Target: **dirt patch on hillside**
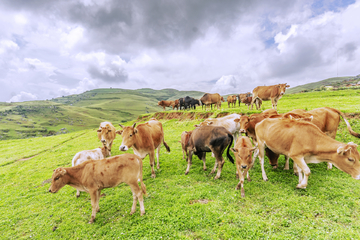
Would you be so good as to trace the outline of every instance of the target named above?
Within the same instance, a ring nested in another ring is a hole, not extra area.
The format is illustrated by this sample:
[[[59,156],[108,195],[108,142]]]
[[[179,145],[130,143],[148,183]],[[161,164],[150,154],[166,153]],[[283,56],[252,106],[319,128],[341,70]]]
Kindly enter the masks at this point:
[[[217,117],[217,118],[226,116],[230,114],[229,112],[222,112],[218,114]]]
[[[166,120],[177,119],[181,121],[188,120],[206,119],[213,115],[213,112],[189,112],[180,111],[176,112],[158,112],[151,116],[141,116],[136,120],[147,120],[151,118],[149,117],[152,117],[158,120]],[[226,116],[228,114],[227,112]]]

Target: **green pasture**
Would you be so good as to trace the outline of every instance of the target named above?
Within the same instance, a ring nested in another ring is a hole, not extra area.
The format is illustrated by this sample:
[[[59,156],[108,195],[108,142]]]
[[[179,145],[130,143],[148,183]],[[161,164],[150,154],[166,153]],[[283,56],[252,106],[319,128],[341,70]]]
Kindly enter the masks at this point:
[[[148,195],[144,200],[146,213],[141,218],[139,207],[134,215],[129,215],[132,202],[132,194],[128,185],[122,184],[115,188],[104,189],[105,196],[100,199],[100,211],[97,215],[95,223],[91,225],[87,223],[91,214],[91,206],[89,194],[83,192],[79,198],[75,197],[76,189],[66,186],[55,194],[48,193],[50,179],[54,169],[61,166],[69,167],[73,156],[81,150],[92,149],[101,146],[94,128],[56,136],[0,141],[0,230],[2,239],[148,239],[360,239],[360,183],[338,169],[326,170],[326,163],[316,164],[309,164],[311,172],[307,189],[296,189],[298,178],[290,171],[282,171],[285,161],[283,155],[279,161],[279,169],[273,169],[266,160],[265,168],[269,181],[262,181],[260,165],[257,158],[254,168],[250,170],[251,182],[245,182],[245,198],[241,198],[240,191],[234,190],[238,181],[235,177],[235,166],[226,159],[220,180],[213,180],[214,175],[208,175],[216,159],[207,154],[207,172],[202,171],[202,161],[194,156],[189,175],[184,175],[187,163],[182,157],[181,146],[179,142],[181,131],[194,129],[193,125],[202,120],[183,121],[173,120],[162,120],[166,141],[172,150],[168,154],[163,146],[160,153],[160,169],[156,171],[156,178],[152,179],[148,156],[144,160],[143,176]],[[359,91],[349,90],[334,92],[320,92],[285,95],[279,102],[278,107],[279,112],[286,112],[296,108],[311,109],[324,106],[335,107],[348,114],[353,130],[360,133],[360,124],[357,118],[353,117],[358,115]],[[343,142],[354,142],[360,145],[360,140],[350,135],[342,120],[336,139]],[[226,101],[220,110],[214,111],[213,117],[222,112],[248,113],[261,112],[256,110],[250,111],[244,106],[228,109]],[[118,149],[121,143],[121,136],[117,136],[113,145],[112,155],[122,154]],[[271,103],[264,102],[263,109],[270,108]],[[206,112],[199,107],[194,112]],[[135,119],[124,124],[131,125]],[[120,127],[114,122],[116,129]]]

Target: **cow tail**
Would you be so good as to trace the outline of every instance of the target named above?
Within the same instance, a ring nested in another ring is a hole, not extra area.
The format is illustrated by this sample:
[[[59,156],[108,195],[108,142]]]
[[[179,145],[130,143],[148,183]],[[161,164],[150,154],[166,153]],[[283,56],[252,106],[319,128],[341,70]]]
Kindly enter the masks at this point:
[[[350,125],[350,124],[346,118],[345,114],[340,111],[339,111],[335,109],[332,110],[336,110],[339,115],[341,115],[341,116],[346,124],[349,131],[351,135],[356,136],[354,137],[360,138],[360,134],[353,131]]]
[[[140,174],[139,175],[141,186],[142,191],[145,196],[147,196],[146,189],[146,187],[143,181],[143,162],[139,157],[138,159],[139,163],[140,167],[139,166],[140,170]]]
[[[228,134],[228,137],[230,137],[231,141],[229,145],[228,144],[227,155],[228,159],[234,164],[234,160],[230,154],[229,153],[229,149],[231,148],[233,141],[233,136],[230,134]]]
[[[170,153],[170,148],[167,143],[163,140],[163,144],[165,147],[168,153],[169,151]]]

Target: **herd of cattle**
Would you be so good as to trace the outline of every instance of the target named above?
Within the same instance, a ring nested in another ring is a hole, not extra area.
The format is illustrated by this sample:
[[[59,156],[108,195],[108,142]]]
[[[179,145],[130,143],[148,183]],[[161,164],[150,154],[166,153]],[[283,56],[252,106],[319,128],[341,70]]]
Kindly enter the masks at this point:
[[[227,158],[236,165],[236,177],[240,179],[235,189],[241,189],[241,196],[245,198],[244,181],[245,174],[250,182],[249,172],[258,156],[260,162],[263,180],[268,181],[264,167],[264,156],[269,157],[269,162],[274,168],[278,168],[278,160],[280,153],[286,157],[285,170],[289,170],[289,157],[293,160],[294,173],[300,177],[296,188],[306,188],[310,171],[307,163],[328,162],[328,170],[334,165],[341,170],[349,174],[355,179],[360,179],[360,156],[355,143],[350,142],[346,144],[335,140],[336,133],[342,117],[351,135],[360,138],[360,134],[353,131],[345,115],[340,111],[334,108],[324,107],[308,111],[298,109],[279,115],[276,109],[277,101],[285,93],[286,83],[272,86],[272,88],[258,87],[254,89],[251,104],[256,103],[255,99],[264,100],[272,100],[273,109],[269,109],[262,112],[248,116],[239,114],[233,114],[218,118],[210,118],[198,124],[194,125],[195,129],[183,132],[179,137],[183,153],[183,158],[187,157],[187,166],[185,174],[189,173],[194,153],[203,163],[203,169],[206,170],[206,152],[211,152],[216,161],[211,173],[217,172],[214,179],[219,179],[225,161],[222,154],[226,151]],[[133,203],[130,214],[135,212],[137,202],[139,200],[141,215],[145,213],[143,198],[146,190],[142,175],[142,160],[149,154],[152,178],[156,177],[154,168],[155,162],[155,149],[157,160],[157,169],[159,169],[159,156],[161,145],[165,146],[166,150],[170,153],[170,148],[165,141],[163,128],[160,122],[153,118],[147,122],[139,125],[125,126],[119,124],[122,130],[118,130],[109,122],[102,122],[97,132],[103,147],[92,150],[81,151],[75,155],[72,161],[72,167],[61,167],[54,170],[49,192],[55,193],[65,185],[69,185],[77,189],[76,197],[79,197],[81,191],[88,192],[91,197],[92,213],[89,223],[94,222],[96,214],[99,210],[99,203],[100,193],[102,189],[116,186],[123,182],[129,185],[133,194]],[[135,154],[127,153],[111,157],[111,146],[117,134],[122,135],[122,142],[118,150],[126,151],[132,148]],[[221,104],[221,97],[217,94],[205,94],[199,101],[204,105]],[[180,102],[186,106],[195,107],[199,100],[184,97]],[[230,150],[234,153],[235,161],[230,154]],[[264,97],[264,93],[268,92],[269,97]]]
[[[243,103],[252,109],[254,102],[257,109],[260,109],[263,100],[271,100],[273,108],[277,109],[277,102],[282,96],[285,92],[286,88],[291,87],[286,84],[276,84],[278,85],[266,86],[259,86],[254,89],[252,93],[251,92],[235,95],[229,95],[227,98],[228,106],[230,109],[230,105],[234,108],[238,99],[238,104]],[[173,111],[176,107],[176,110],[189,109],[196,109],[196,106],[205,106],[205,110],[210,105],[212,110],[213,103],[219,110],[221,106],[221,102],[225,102],[224,98],[217,93],[212,94],[206,93],[199,99],[195,99],[191,97],[187,96],[186,97],[174,100],[162,100],[158,102],[158,105],[162,107],[165,111],[165,107],[172,107]]]

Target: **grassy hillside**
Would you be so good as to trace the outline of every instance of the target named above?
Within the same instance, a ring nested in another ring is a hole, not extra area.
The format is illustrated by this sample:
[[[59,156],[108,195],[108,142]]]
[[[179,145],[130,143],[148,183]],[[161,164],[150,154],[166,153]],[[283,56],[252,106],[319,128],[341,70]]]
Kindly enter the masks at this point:
[[[0,140],[24,138],[39,136],[47,136],[77,131],[84,129],[89,129],[98,127],[99,123],[105,121],[110,121],[114,123],[119,123],[128,121],[135,118],[141,114],[155,112],[162,110],[156,103],[160,100],[176,99],[187,96],[200,97],[204,93],[193,91],[180,91],[172,89],[155,90],[149,89],[130,90],[120,89],[97,89],[80,94],[60,97],[47,101],[33,101],[17,103],[0,103]]]
[[[287,90],[286,89],[286,93],[290,94],[293,93],[298,93],[304,91],[311,91],[315,89],[318,89],[325,86],[343,87],[347,84],[352,83],[357,83],[360,79],[357,77],[333,77],[335,78],[330,78],[316,82],[306,84],[294,87]]]
[[[61,166],[70,167],[72,158],[78,151],[95,148],[101,145],[94,130],[86,130],[58,136],[1,141],[3,147],[0,151],[0,231],[3,239],[20,239],[24,238],[45,239],[161,239],[319,239],[359,239],[360,183],[338,169],[327,171],[325,163],[309,164],[311,171],[308,188],[304,190],[295,188],[298,180],[290,171],[283,171],[284,157],[280,157],[279,168],[274,170],[265,159],[265,168],[269,181],[262,181],[260,166],[257,159],[250,173],[252,182],[245,182],[245,198],[240,198],[240,192],[234,189],[238,181],[235,177],[235,166],[226,160],[220,179],[213,180],[214,176],[202,170],[202,161],[195,156],[189,174],[184,176],[186,161],[182,159],[181,146],[178,141],[183,130],[192,130],[199,119],[192,120],[162,120],[166,141],[172,150],[168,154],[162,146],[160,154],[160,168],[156,173],[156,178],[152,180],[148,156],[144,160],[143,173],[148,195],[145,199],[146,214],[141,218],[138,205],[135,215],[129,216],[133,196],[128,185],[122,184],[115,188],[101,190],[106,195],[100,199],[100,210],[93,225],[87,224],[91,214],[90,194],[82,193],[79,199],[75,197],[76,189],[66,186],[55,194],[50,194],[48,181],[54,169]],[[359,113],[359,92],[355,90],[330,92],[320,92],[285,95],[280,101],[278,107],[281,112],[299,108],[311,109],[322,106],[332,106],[348,113],[353,130],[360,133],[360,124],[357,118]],[[360,145],[360,140],[350,135],[347,130],[345,124],[341,122],[336,139],[342,142],[354,142]],[[215,111],[214,115],[223,112],[247,112],[247,108],[242,104],[240,108],[228,109],[224,102],[221,111]],[[118,135],[113,146],[113,155],[122,154],[118,149],[122,140]],[[213,168],[214,160],[209,153],[207,154],[207,169]],[[205,112],[197,109],[192,116]],[[269,107],[269,102],[264,102],[264,107]],[[134,120],[124,124],[130,125]]]

